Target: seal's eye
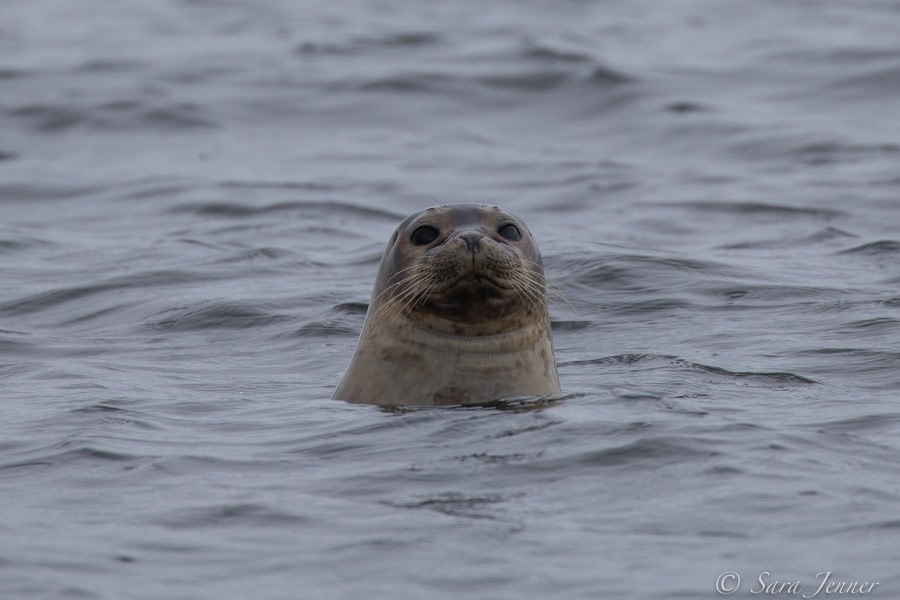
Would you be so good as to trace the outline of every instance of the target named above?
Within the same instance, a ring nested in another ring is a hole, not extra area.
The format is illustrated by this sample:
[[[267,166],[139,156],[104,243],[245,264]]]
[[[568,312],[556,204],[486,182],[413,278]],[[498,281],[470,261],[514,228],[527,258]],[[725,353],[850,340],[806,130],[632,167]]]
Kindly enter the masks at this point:
[[[435,227],[424,225],[415,229],[410,238],[413,245],[420,246],[432,243],[438,236],[439,232]]]
[[[510,241],[521,241],[521,234],[519,230],[515,225],[511,224],[505,224],[498,228],[498,234],[502,237]]]

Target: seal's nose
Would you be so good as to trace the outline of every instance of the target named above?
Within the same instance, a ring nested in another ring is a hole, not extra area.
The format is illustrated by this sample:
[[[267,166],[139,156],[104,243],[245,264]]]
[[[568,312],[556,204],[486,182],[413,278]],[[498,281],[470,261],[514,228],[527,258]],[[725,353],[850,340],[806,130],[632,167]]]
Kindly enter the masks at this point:
[[[464,240],[469,250],[474,253],[479,251],[479,241],[484,236],[480,232],[474,231],[463,233],[458,236],[458,237]]]

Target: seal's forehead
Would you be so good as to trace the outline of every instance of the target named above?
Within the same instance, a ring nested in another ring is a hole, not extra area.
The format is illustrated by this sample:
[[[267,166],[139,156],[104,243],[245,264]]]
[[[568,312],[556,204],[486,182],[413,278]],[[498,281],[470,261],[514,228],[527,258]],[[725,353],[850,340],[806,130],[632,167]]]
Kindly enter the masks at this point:
[[[425,222],[430,222],[447,225],[453,228],[461,226],[482,224],[486,221],[494,221],[502,219],[510,219],[521,223],[521,220],[498,206],[485,204],[471,203],[461,203],[457,204],[444,204],[427,208],[410,216],[401,224],[400,229]]]

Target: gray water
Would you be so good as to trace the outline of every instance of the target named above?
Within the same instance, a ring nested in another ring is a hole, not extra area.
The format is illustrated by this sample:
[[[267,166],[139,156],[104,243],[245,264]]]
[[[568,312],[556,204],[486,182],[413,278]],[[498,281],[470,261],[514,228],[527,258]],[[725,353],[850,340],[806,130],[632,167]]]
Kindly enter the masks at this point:
[[[716,598],[716,578],[731,571],[742,578],[736,597],[800,597],[787,591],[755,594],[764,582],[800,582],[810,596],[824,571],[841,581],[879,582],[868,597],[900,598],[900,1],[799,0],[480,2],[173,0],[3,0],[0,13],[0,593],[2,599],[477,599]],[[566,297],[551,308],[564,400],[548,406],[395,411],[329,400],[356,344],[383,245],[403,216],[436,202],[496,202],[523,217],[542,247],[548,275]]]

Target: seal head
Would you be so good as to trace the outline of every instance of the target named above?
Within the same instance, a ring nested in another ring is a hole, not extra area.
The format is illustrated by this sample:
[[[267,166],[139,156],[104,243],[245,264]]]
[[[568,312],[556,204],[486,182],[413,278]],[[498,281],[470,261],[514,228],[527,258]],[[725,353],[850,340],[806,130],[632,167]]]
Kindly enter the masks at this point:
[[[540,251],[523,221],[494,205],[458,204],[433,207],[408,217],[393,234],[383,255],[357,351],[333,397],[349,401],[388,405],[436,405],[485,403],[511,396],[547,396],[560,394],[546,302],[546,287]]]

